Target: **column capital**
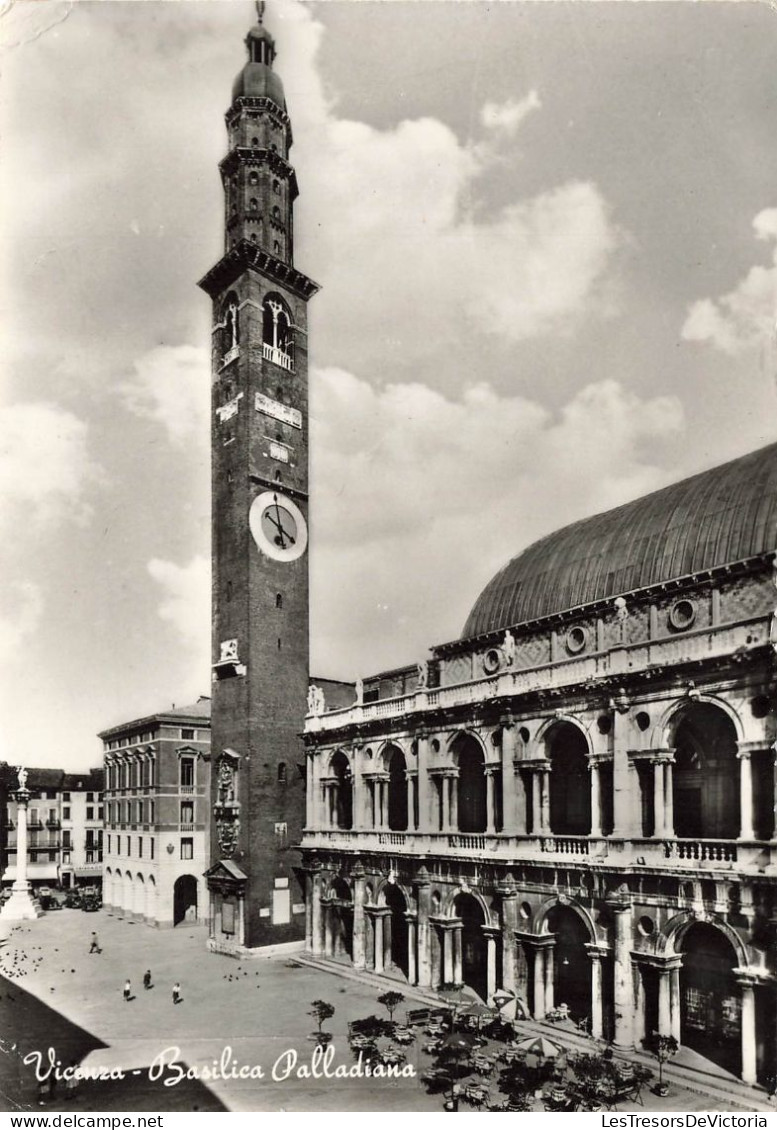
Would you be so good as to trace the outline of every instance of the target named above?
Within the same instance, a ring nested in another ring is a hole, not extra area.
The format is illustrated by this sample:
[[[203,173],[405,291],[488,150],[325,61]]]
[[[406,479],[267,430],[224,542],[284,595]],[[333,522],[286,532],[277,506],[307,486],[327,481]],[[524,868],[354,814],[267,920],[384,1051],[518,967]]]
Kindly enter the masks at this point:
[[[501,763],[488,763],[484,765],[484,774],[487,776],[492,776],[496,773],[501,770]]]
[[[599,961],[609,956],[611,951],[607,945],[595,942],[593,943],[585,943],[584,947],[589,957],[593,961]]]
[[[749,741],[737,741],[738,757],[746,756],[749,757],[752,753],[764,751],[777,748],[777,743],[770,743],[769,739],[763,738],[764,739]]]

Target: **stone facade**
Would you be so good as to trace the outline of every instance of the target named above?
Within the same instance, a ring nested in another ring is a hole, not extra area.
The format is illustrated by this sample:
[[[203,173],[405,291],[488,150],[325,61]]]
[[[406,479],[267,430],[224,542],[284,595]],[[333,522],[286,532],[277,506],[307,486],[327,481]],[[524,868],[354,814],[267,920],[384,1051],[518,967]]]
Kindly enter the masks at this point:
[[[207,901],[203,877],[210,859],[210,700],[202,697],[197,703],[129,722],[103,732],[105,775],[105,824],[102,898],[109,909],[152,926],[171,927],[183,921],[206,921]]]
[[[752,1082],[774,1071],[777,1058],[777,840],[775,831],[774,566],[771,552],[517,626],[435,648],[427,665],[362,680],[358,704],[307,718],[308,797],[303,852],[308,879],[307,944],[310,950],[380,972],[389,966],[419,986],[471,985],[486,1000],[500,987],[518,995],[518,1008],[540,1020],[562,1003],[597,1036],[630,1048],[655,1032],[670,1034]]]
[[[103,843],[103,769],[94,769],[81,773],[68,773],[61,770],[29,768],[27,772],[27,877],[33,888],[44,885],[67,889],[80,885],[100,885],[102,878]],[[8,884],[16,880],[18,819],[16,793],[11,781],[6,796],[6,820],[5,863],[2,870],[3,883]]]

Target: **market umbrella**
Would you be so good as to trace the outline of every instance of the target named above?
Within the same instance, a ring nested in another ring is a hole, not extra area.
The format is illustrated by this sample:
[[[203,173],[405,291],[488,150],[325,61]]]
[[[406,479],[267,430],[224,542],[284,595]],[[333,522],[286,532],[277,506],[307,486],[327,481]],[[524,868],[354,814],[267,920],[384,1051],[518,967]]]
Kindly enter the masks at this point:
[[[526,1039],[515,1045],[516,1050],[527,1055],[533,1055],[543,1060],[554,1059],[561,1054],[562,1049],[544,1037],[543,1036]]]
[[[442,1042],[442,1047],[449,1050],[462,1052],[471,1051],[474,1045],[474,1039],[471,1035],[464,1033],[452,1033],[446,1037]]]

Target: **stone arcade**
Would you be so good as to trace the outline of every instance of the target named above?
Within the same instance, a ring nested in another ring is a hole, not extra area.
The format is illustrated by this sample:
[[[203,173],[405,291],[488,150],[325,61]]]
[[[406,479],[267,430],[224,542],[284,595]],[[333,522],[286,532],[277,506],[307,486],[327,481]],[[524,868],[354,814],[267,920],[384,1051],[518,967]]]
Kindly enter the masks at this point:
[[[486,587],[469,614],[461,639],[433,648],[428,662],[359,681],[355,706],[310,713],[306,725],[308,793],[303,855],[308,887],[306,935],[310,951],[402,977],[419,986],[469,985],[486,999],[499,987],[514,991],[536,1019],[560,1004],[623,1049],[656,1031],[669,1034],[752,1083],[776,1069],[777,1057],[777,839],[775,831],[775,550],[777,546],[777,444],[545,537],[515,558]]]

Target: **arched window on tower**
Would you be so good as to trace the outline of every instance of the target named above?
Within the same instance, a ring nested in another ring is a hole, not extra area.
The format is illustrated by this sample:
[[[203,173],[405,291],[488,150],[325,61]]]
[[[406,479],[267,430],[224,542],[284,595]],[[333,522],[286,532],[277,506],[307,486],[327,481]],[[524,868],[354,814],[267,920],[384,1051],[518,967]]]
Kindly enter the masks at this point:
[[[254,213],[258,211],[258,200],[255,198],[251,198],[249,204],[249,210]]]
[[[293,371],[293,340],[291,316],[288,308],[279,295],[271,294],[265,298],[263,305],[263,356],[288,371]]]
[[[275,178],[272,183],[273,194],[280,195],[280,182]]]
[[[258,173],[255,171],[251,171],[249,175],[249,184],[253,186],[257,185],[259,181]]]
[[[224,365],[235,358],[239,353],[240,328],[239,323],[239,308],[238,297],[235,292],[229,292],[222,305],[222,313],[219,326],[220,350]]]

